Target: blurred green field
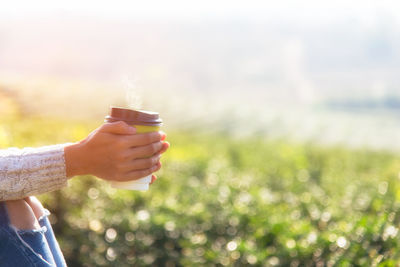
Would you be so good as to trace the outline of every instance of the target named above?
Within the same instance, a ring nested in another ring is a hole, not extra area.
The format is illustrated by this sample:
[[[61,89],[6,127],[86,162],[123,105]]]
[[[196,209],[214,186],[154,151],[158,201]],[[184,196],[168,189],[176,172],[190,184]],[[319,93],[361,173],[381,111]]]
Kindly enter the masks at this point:
[[[54,228],[69,266],[315,266],[396,266],[400,259],[400,242],[398,238],[398,226],[400,222],[400,188],[399,184],[400,161],[396,155],[383,151],[351,150],[341,147],[322,147],[306,143],[300,144],[261,137],[236,138],[225,133],[205,133],[194,131],[168,131],[168,139],[173,147],[162,157],[163,169],[158,173],[159,179],[146,193],[112,189],[107,183],[91,177],[77,177],[71,180],[68,188],[40,196],[52,213]],[[36,118],[22,119],[16,115],[1,120],[0,127],[0,148],[15,146],[22,147],[76,141],[84,137],[99,124],[91,122]]]

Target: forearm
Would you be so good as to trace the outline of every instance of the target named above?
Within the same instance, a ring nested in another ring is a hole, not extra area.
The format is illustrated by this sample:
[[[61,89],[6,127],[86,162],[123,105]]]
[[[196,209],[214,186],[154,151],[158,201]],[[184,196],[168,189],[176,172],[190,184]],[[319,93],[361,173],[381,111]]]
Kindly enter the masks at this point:
[[[37,148],[28,148],[20,149],[12,148],[4,150],[0,150],[0,201],[18,199],[33,195],[41,194],[59,189],[67,185],[67,180],[64,153],[64,147],[67,145],[56,145]]]
[[[68,144],[64,149],[65,165],[67,178],[71,178],[74,177],[72,176],[89,174],[86,167],[87,163],[86,162],[88,157],[84,151],[85,151],[84,146],[82,143],[75,143],[73,144]]]

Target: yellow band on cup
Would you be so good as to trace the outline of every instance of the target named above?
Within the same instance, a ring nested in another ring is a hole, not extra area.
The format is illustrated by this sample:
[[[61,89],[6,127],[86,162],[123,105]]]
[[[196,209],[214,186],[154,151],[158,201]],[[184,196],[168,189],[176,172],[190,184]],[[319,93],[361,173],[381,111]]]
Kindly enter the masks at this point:
[[[136,125],[131,125],[136,128],[136,132],[139,133],[144,133],[155,132],[160,130],[160,126],[152,126]]]

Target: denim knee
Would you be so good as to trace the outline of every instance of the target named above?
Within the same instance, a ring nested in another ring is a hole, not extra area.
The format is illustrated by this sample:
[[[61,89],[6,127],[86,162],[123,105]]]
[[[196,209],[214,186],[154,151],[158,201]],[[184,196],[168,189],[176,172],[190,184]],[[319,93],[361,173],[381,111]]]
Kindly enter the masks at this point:
[[[28,230],[19,230],[10,224],[6,208],[4,202],[0,202],[0,266],[3,267],[27,266],[46,267],[55,266],[53,257],[50,250],[45,237],[46,227],[41,227],[40,229]]]

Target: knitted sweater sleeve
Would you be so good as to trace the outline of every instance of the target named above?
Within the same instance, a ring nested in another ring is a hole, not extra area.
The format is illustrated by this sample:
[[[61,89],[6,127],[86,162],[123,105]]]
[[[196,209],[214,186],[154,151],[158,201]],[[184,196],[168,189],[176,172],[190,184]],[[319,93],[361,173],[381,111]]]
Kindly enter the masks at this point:
[[[60,145],[48,146],[37,148],[26,148],[22,149],[12,148],[0,150],[0,201],[20,199],[28,196],[40,194],[56,190],[61,188],[67,185],[66,169],[65,165],[64,150],[66,144]]]

